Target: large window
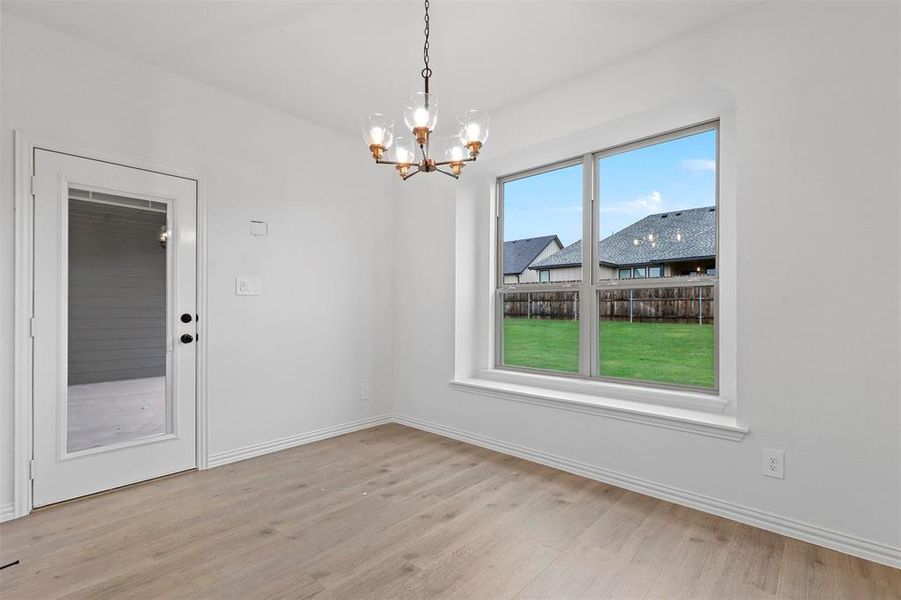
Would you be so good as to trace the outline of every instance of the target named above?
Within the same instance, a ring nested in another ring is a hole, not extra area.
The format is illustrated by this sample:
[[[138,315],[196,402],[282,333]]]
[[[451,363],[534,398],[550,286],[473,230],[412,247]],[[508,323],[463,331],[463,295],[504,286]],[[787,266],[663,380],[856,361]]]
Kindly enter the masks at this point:
[[[717,339],[717,123],[706,124],[586,155],[570,161],[502,178],[498,182],[498,261],[496,367],[537,371],[621,382],[716,391],[718,384],[716,357]]]

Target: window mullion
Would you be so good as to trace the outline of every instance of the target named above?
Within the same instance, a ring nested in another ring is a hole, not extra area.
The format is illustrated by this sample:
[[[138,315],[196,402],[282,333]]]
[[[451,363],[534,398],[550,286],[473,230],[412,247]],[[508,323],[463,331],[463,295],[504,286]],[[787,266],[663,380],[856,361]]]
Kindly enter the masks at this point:
[[[594,241],[593,212],[593,158],[591,154],[585,154],[582,160],[583,194],[582,261],[581,280],[579,288],[580,364],[580,374],[586,377],[591,376],[596,334],[592,332],[594,320],[593,316],[596,312],[596,299],[592,298],[591,290],[595,272],[594,266],[596,251],[596,245]]]
[[[495,261],[494,284],[495,289],[493,310],[494,314],[493,358],[491,366],[496,367],[504,365],[504,355],[503,326],[504,322],[503,309],[503,295],[497,292],[503,285],[503,246],[504,187],[502,183],[496,183],[496,196],[494,208],[495,246]]]
[[[585,164],[590,174],[590,186],[588,191],[590,195],[590,203],[589,228],[591,232],[591,252],[592,260],[591,269],[592,277],[588,291],[591,312],[590,317],[590,358],[589,373],[590,377],[600,377],[600,352],[599,305],[597,287],[601,276],[598,251],[600,238],[599,202],[600,176],[600,166],[595,154],[585,156]]]

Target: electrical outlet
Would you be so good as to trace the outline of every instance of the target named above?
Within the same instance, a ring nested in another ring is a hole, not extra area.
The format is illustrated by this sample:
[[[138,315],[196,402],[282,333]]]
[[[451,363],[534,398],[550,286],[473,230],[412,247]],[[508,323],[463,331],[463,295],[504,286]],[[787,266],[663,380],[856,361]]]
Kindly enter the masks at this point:
[[[365,385],[361,385],[360,398],[363,401],[370,400],[370,393],[369,386],[364,384]]]
[[[763,475],[780,479],[784,479],[784,452],[780,450],[768,449],[763,449],[762,456],[762,471]]]

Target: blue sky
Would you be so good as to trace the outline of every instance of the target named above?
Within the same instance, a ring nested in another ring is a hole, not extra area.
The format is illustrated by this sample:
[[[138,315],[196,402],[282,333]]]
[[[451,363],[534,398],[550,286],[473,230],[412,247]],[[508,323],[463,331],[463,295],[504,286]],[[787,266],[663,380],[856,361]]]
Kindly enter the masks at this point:
[[[600,162],[600,228],[602,238],[622,229],[648,215],[715,204],[715,181],[716,135],[714,130],[604,158]],[[565,246],[581,239],[582,199],[582,169],[581,164],[506,183],[504,191],[504,239],[509,240],[557,234]]]

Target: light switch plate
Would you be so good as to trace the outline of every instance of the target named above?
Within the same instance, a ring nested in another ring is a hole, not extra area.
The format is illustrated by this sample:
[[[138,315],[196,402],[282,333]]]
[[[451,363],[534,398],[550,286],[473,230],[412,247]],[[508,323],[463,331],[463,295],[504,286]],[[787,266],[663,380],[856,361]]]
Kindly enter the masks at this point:
[[[241,296],[257,296],[262,295],[262,290],[261,279],[258,277],[236,277],[235,284],[235,294]]]

